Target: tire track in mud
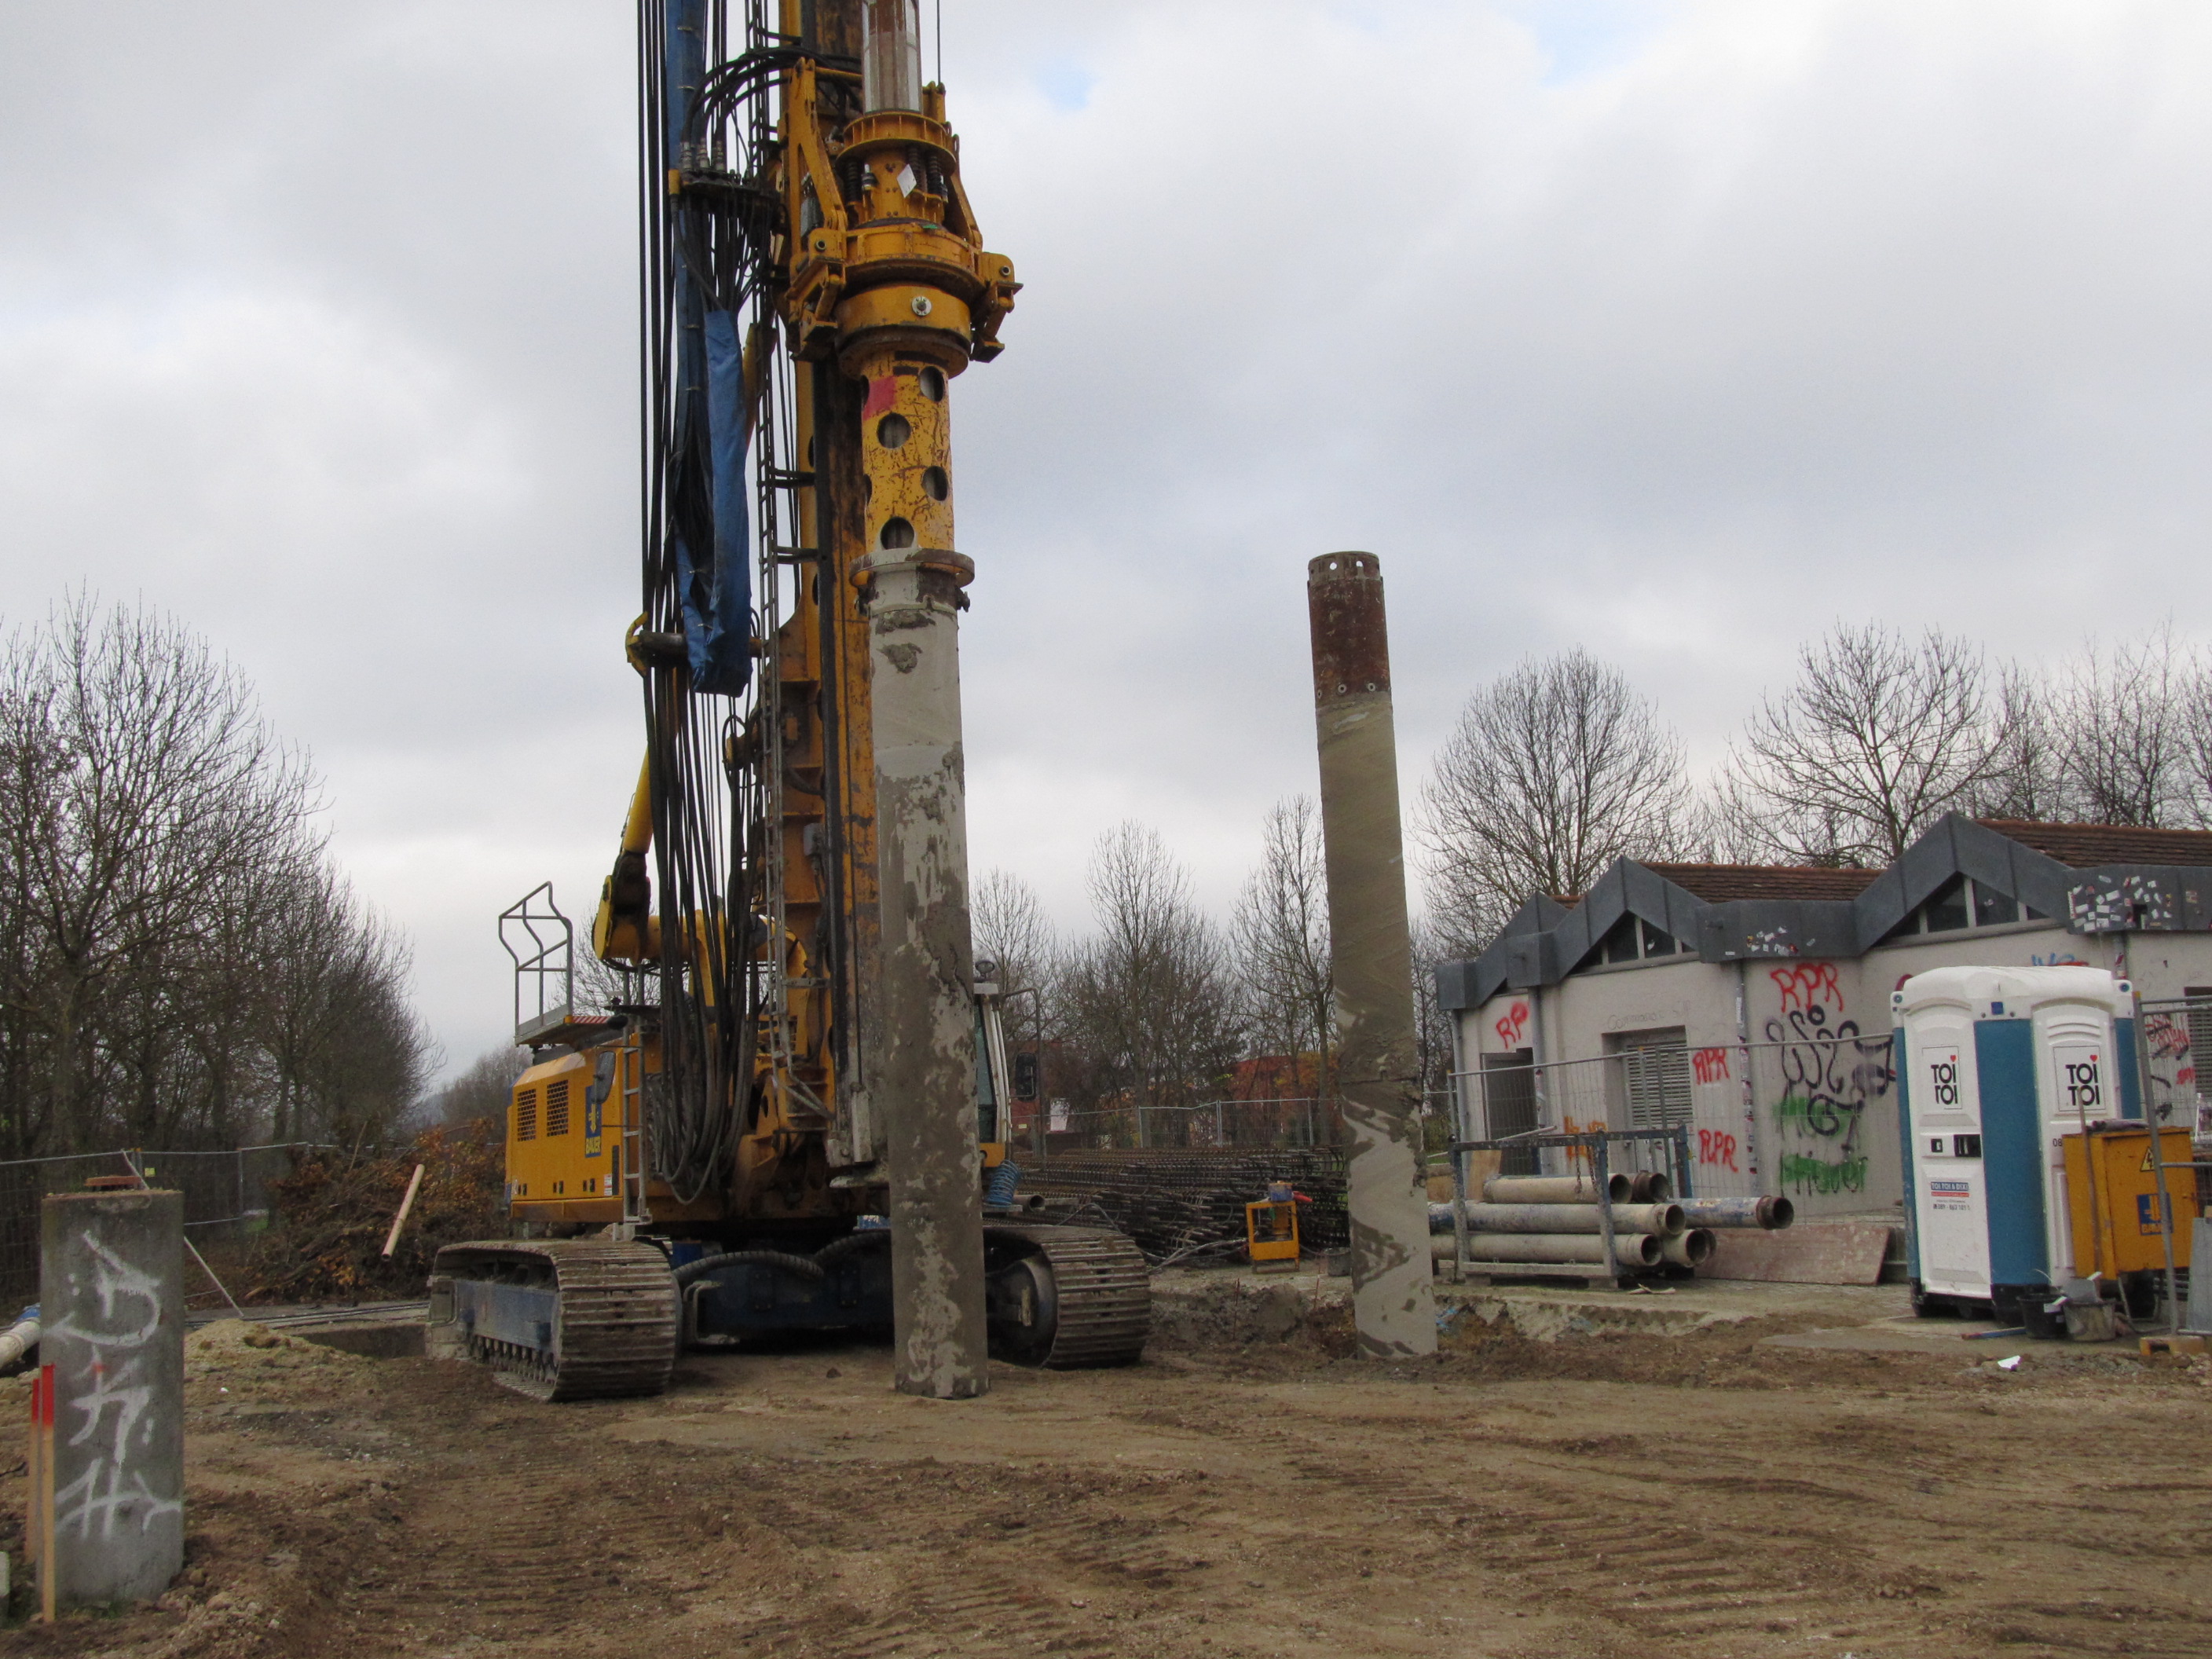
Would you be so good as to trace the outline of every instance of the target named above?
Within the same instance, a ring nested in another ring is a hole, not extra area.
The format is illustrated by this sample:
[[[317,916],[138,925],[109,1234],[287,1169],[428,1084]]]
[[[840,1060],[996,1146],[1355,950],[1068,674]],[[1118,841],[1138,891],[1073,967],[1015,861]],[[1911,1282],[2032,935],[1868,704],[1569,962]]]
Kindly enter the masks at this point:
[[[1308,1520],[1314,1536],[1339,1538],[1347,1548],[1371,1540],[1377,1522],[1401,1538],[1410,1534],[1454,1558],[1448,1571],[1519,1582],[1538,1595],[1634,1633],[1691,1645],[1735,1638],[1844,1627],[1868,1644],[1924,1632],[1922,1611],[1869,1610],[1858,1598],[1839,1604],[1834,1579],[1820,1582],[1800,1565],[1808,1549],[1830,1563],[1862,1553],[1858,1541],[1801,1525],[1784,1536],[1763,1537],[1764,1549],[1692,1522],[1677,1520],[1682,1504],[1663,1480],[1590,1460],[1580,1473],[1647,1492],[1648,1498],[1489,1468],[1473,1474],[1480,1486],[1459,1489],[1437,1483],[1315,1429],[1214,1424],[1206,1429],[1338,1496],[1337,1507]],[[1155,1425],[1195,1428],[1171,1412],[1142,1414]],[[1858,1504],[1856,1494],[1814,1487],[1820,1495]],[[1516,1438],[1517,1449],[1540,1450],[1544,1443]]]
[[[1304,1455],[1296,1461],[1299,1474],[1365,1499],[1381,1516],[1454,1545],[1459,1571],[1490,1573],[1528,1585],[1539,1599],[1601,1619],[1622,1629],[1679,1644],[1848,1624],[1854,1636],[1872,1642],[1902,1632],[1903,1620],[1852,1608],[1848,1618],[1837,1615],[1833,1586],[1811,1583],[1784,1557],[1752,1553],[1743,1542],[1716,1537],[1707,1527],[1639,1517],[1633,1498],[1488,1471],[1479,1495],[1440,1486],[1332,1449],[1326,1455]],[[1671,1503],[1663,1489],[1653,1494],[1656,1507]],[[1366,1535],[1356,1519],[1346,1536]]]
[[[897,1588],[899,1604],[848,1626],[834,1649],[844,1659],[871,1659],[922,1652],[968,1651],[1104,1652],[1113,1646],[1109,1638],[1081,1628],[1067,1619],[1045,1594],[999,1570],[967,1564],[948,1575],[941,1558],[925,1558]]]
[[[1972,1596],[1931,1602],[1909,1571],[1914,1551],[1877,1552],[1886,1513],[1878,1493],[1763,1474],[1715,1474],[1679,1484],[1651,1471],[1648,1455],[1613,1460],[1577,1453],[1577,1468],[1557,1480],[1494,1466],[1470,1469],[1468,1487],[1455,1488],[1316,1429],[1207,1424],[1206,1431],[1333,1492],[1337,1509],[1309,1521],[1314,1536],[1339,1538],[1346,1548],[1372,1540],[1375,1527],[1420,1534],[1458,1559],[1432,1579],[1439,1605],[1452,1594],[1449,1576],[1491,1577],[1526,1586],[1535,1600],[1590,1617],[1626,1635],[1661,1639],[1682,1654],[1742,1653],[1744,1643],[1814,1639],[1875,1659],[1936,1651],[1983,1653],[1991,1643],[2033,1642],[2066,1650],[2193,1659],[2211,1650],[2212,1617],[2184,1600],[2135,1598],[2124,1632],[2111,1604],[2092,1601],[2072,1606]],[[1794,1514],[1759,1516],[1732,1529],[1720,1506],[1746,1498],[1800,1502]],[[1937,1466],[1948,1476],[1963,1460],[1922,1453],[1898,1462],[1898,1472],[1915,1476]],[[1804,1510],[1805,1502],[1844,1506],[1850,1514],[1830,1523]],[[1547,1442],[1510,1436],[1501,1443],[1541,1456]],[[1724,1468],[1734,1460],[1721,1448],[1695,1447],[1696,1455]],[[1459,1440],[1455,1455],[1479,1454],[1485,1443],[1478,1431]],[[1174,1413],[1151,1412],[1146,1420],[1167,1426]],[[2076,1537],[2071,1547],[2100,1548]]]
[[[362,1573],[334,1589],[331,1601],[340,1626],[370,1653],[380,1638],[395,1652],[424,1645],[438,1651],[459,1642],[486,1654],[520,1645],[528,1651],[579,1650],[600,1644],[608,1600],[651,1583],[667,1614],[682,1612],[681,1594],[657,1574],[636,1567],[641,1553],[612,1522],[621,1506],[604,1480],[586,1480],[573,1472],[580,1448],[541,1433],[502,1449],[493,1468],[416,1482],[392,1570]]]
[[[1025,1514],[1017,1522],[983,1522],[992,1532],[951,1570],[942,1554],[929,1553],[900,1563],[899,1603],[848,1628],[837,1649],[840,1654],[895,1656],[971,1641],[1012,1651],[1103,1652],[1117,1647],[1116,1637],[1071,1617],[1070,1588],[1163,1592],[1184,1583],[1212,1564],[1190,1552],[1190,1533],[1203,1510],[1185,1502],[1164,1512],[1133,1516],[1117,1507],[1109,1513]],[[1050,1562],[1055,1588],[1045,1591],[1021,1567],[1027,1557]]]

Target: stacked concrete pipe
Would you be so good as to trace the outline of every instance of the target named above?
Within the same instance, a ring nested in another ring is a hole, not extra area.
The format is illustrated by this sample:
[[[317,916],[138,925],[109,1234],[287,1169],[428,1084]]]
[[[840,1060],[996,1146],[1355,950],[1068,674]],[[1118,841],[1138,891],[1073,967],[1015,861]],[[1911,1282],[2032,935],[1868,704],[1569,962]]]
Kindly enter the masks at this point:
[[[1483,1200],[1465,1205],[1468,1257],[1474,1261],[1604,1265],[1607,1218],[1601,1213],[1596,1182],[1586,1173],[1561,1176],[1492,1176],[1485,1182]],[[1673,1244],[1678,1255],[1692,1248],[1674,1244],[1686,1232],[1685,1209],[1672,1201],[1669,1185],[1664,1175],[1613,1173],[1606,1182],[1614,1262],[1632,1272],[1659,1266]],[[1450,1235],[1456,1226],[1457,1206],[1436,1202],[1428,1206],[1431,1235]],[[1432,1237],[1431,1256],[1457,1260],[1456,1244],[1449,1238]],[[1696,1250],[1698,1261],[1710,1252],[1710,1242]]]
[[[1484,1200],[1503,1204],[1595,1205],[1597,1197],[1596,1184],[1593,1176],[1581,1174],[1562,1176],[1492,1176],[1484,1182]],[[1624,1173],[1613,1173],[1607,1181],[1607,1192],[1615,1206],[1630,1201],[1632,1178]]]
[[[1602,1229],[1596,1204],[1545,1203],[1499,1203],[1483,1201],[1467,1205],[1468,1226],[1474,1234],[1598,1234]],[[1662,1238],[1681,1234],[1686,1224],[1683,1206],[1668,1203],[1618,1203],[1612,1207],[1614,1230],[1620,1234],[1648,1233]],[[1432,1203],[1428,1206],[1431,1233],[1451,1231],[1455,1224],[1455,1206],[1450,1203]]]
[[[1596,1182],[1589,1173],[1557,1176],[1493,1176],[1485,1181],[1482,1200],[1466,1204],[1467,1255],[1471,1261],[1602,1264],[1605,1259]],[[1693,1269],[1712,1256],[1717,1228],[1786,1229],[1795,1218],[1790,1199],[1778,1195],[1674,1202],[1663,1172],[1613,1172],[1607,1182],[1616,1262],[1626,1270],[1666,1264]],[[1433,1258],[1455,1261],[1455,1205],[1433,1202],[1428,1207]]]
[[[1781,1230],[1789,1227],[1794,1219],[1794,1206],[1788,1197],[1771,1194],[1753,1197],[1725,1198],[1686,1201],[1680,1206],[1687,1224],[1683,1232],[1667,1242],[1662,1258],[1672,1265],[1696,1267],[1710,1258],[1717,1243],[1716,1229]]]
[[[1787,1229],[1794,1221],[1794,1206],[1790,1199],[1780,1194],[1753,1197],[1701,1200],[1685,1203],[1684,1207],[1688,1225],[1698,1228],[1752,1228],[1774,1230]]]
[[[1572,1234],[1505,1233],[1469,1234],[1470,1260],[1489,1262],[1603,1265],[1605,1239],[1593,1232]],[[1664,1241],[1650,1234],[1617,1234],[1613,1241],[1615,1262],[1625,1272],[1657,1267],[1662,1258]],[[1455,1240],[1448,1234],[1431,1239],[1431,1255],[1437,1260],[1455,1260]]]

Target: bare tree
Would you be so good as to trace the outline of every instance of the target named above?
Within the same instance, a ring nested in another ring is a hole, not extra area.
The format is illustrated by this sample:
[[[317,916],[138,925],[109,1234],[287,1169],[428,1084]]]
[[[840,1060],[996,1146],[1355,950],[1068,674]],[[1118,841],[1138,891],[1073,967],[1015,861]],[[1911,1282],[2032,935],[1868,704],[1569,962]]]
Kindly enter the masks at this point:
[[[0,808],[0,836],[8,848],[9,901],[21,908],[36,967],[7,992],[9,1014],[33,1024],[48,1040],[50,1118],[73,1150],[100,1115],[87,1097],[101,1013],[128,978],[178,958],[208,919],[201,896],[247,862],[293,842],[311,805],[306,769],[270,734],[242,681],[188,633],[149,611],[120,610],[103,615],[82,594],[56,612],[45,628],[13,641],[0,693],[10,767]]]
[[[2212,666],[2200,659],[2188,674],[2181,702],[2181,723],[2188,773],[2188,812],[2190,823],[2199,828],[2212,828]]]
[[[1272,807],[1264,825],[1261,864],[1247,882],[1233,913],[1230,939],[1255,1051],[1285,1056],[1318,1097],[1331,1093],[1334,1042],[1334,992],[1322,825],[1312,798],[1298,794]],[[1304,1056],[1313,1055],[1310,1078],[1307,1078]]]
[[[501,1135],[514,1085],[529,1063],[528,1050],[502,1043],[487,1050],[432,1097],[429,1104],[434,1121],[455,1128],[489,1120]]]
[[[1449,1104],[1453,1089],[1454,1049],[1451,1014],[1441,1005],[1436,981],[1437,969],[1461,953],[1452,951],[1425,917],[1415,918],[1410,932],[1414,975],[1415,1034],[1425,1124],[1432,1133],[1437,1125],[1450,1127]]]
[[[2078,817],[2081,810],[2071,790],[2051,691],[2029,669],[2012,663],[2001,674],[1992,721],[1988,773],[1972,795],[1973,810],[1980,817],[2057,822]]]
[[[1032,1127],[1033,1133],[1043,1133],[1053,1089],[1043,1071],[1052,1050],[1049,1036],[1061,1029],[1061,1012],[1056,995],[1058,950],[1054,932],[1036,891],[1017,874],[994,867],[971,889],[970,907],[973,954],[979,968],[988,962],[1000,988],[1006,1040],[1014,1060],[1016,1097],[1021,1097],[1024,1055],[1036,1054],[1032,1110],[1040,1115]]]
[[[1931,628],[1917,642],[1879,623],[1836,626],[1823,640],[1800,648],[1798,683],[1779,698],[1764,697],[1730,756],[1724,787],[1733,815],[1761,854],[1792,863],[1850,865],[1892,862],[1917,835],[1946,811],[1968,801],[1993,764],[1980,652],[1967,643]]]
[[[1072,951],[1064,974],[1064,1003],[1069,1036],[1085,1074],[1080,1091],[1093,1104],[1127,1109],[1140,1134],[1150,1139],[1157,1131],[1180,1139],[1181,1122],[1147,1123],[1142,1115],[1151,1108],[1194,1103],[1218,1085],[1243,1049],[1235,986],[1226,942],[1194,902],[1188,873],[1170,855],[1156,831],[1132,822],[1102,836],[1094,853],[1089,882],[1097,931]]]
[[[972,890],[970,902],[973,953],[976,961],[994,963],[999,983],[1008,996],[1047,987],[1056,951],[1054,932],[1036,891],[1020,876],[997,867],[986,872]]]
[[[2106,649],[2093,639],[2077,660],[2063,671],[2050,697],[2057,750],[2074,810],[2086,821],[2110,824],[2170,826],[2194,817],[2187,706],[2196,667],[2177,647],[2169,623],[2134,641]]]
[[[1421,794],[1417,835],[1425,848],[1430,907],[1440,932],[1456,941],[1486,940],[1531,893],[1582,894],[1617,856],[1664,856],[1674,848],[1691,798],[1680,744],[1623,674],[1577,650],[1521,664],[1468,701]]]
[[[418,1098],[430,1056],[428,1042],[404,994],[411,964],[406,942],[362,906],[337,872],[325,868],[313,886],[301,885],[277,934],[284,947],[275,963],[279,994],[272,1006],[268,1040],[276,1075],[275,1138],[314,1139],[359,1151],[398,1125]]]
[[[19,1155],[135,1144],[177,1147],[312,1124],[362,1139],[378,1135],[417,1094],[427,1048],[407,999],[404,945],[359,909],[310,824],[315,785],[305,762],[270,732],[242,678],[184,629],[146,609],[102,609],[82,594],[0,647],[0,1145]]]

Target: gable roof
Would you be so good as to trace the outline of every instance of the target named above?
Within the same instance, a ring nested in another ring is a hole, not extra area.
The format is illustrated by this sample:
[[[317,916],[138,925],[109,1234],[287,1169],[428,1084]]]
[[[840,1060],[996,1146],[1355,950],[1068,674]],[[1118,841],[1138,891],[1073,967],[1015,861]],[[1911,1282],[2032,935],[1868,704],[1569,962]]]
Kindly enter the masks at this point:
[[[1960,874],[1996,889],[2079,934],[2121,930],[2212,932],[2212,833],[1973,819],[1946,814],[1884,870],[1616,861],[1571,908],[1544,896],[1531,896],[1478,958],[1440,965],[1435,978],[1443,1007],[1476,1007],[1502,989],[1555,983],[1574,972],[1625,915],[1636,915],[1694,949],[1708,963],[1767,958],[1854,958],[1881,942],[1939,887]]]
[[[2040,852],[2072,868],[2086,869],[2113,865],[2212,866],[2212,831],[1987,819],[1977,821],[1987,828]]]
[[[1644,866],[1700,899],[1711,902],[1762,898],[1853,898],[1882,873],[1875,869],[1808,866],[1742,866],[1694,863],[1646,863]]]

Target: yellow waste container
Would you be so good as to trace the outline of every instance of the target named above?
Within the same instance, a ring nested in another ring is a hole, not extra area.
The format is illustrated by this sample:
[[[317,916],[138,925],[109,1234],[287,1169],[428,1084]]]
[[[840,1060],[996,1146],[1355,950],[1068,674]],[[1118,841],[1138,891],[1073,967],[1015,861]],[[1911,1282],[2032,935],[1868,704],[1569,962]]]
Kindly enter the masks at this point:
[[[2075,1273],[2081,1278],[2100,1271],[2107,1279],[2165,1267],[2164,1223],[2158,1200],[2158,1181],[2148,1127],[2100,1125],[2062,1137]],[[2189,1266],[2193,1218],[2200,1213],[2190,1133],[2170,1127],[2160,1131],[2173,1238],[2173,1261],[2176,1267]]]
[[[1248,1253],[1252,1267],[1260,1271],[1295,1271],[1299,1264],[1300,1247],[1296,1201],[1291,1198],[1271,1199],[1247,1204]]]

